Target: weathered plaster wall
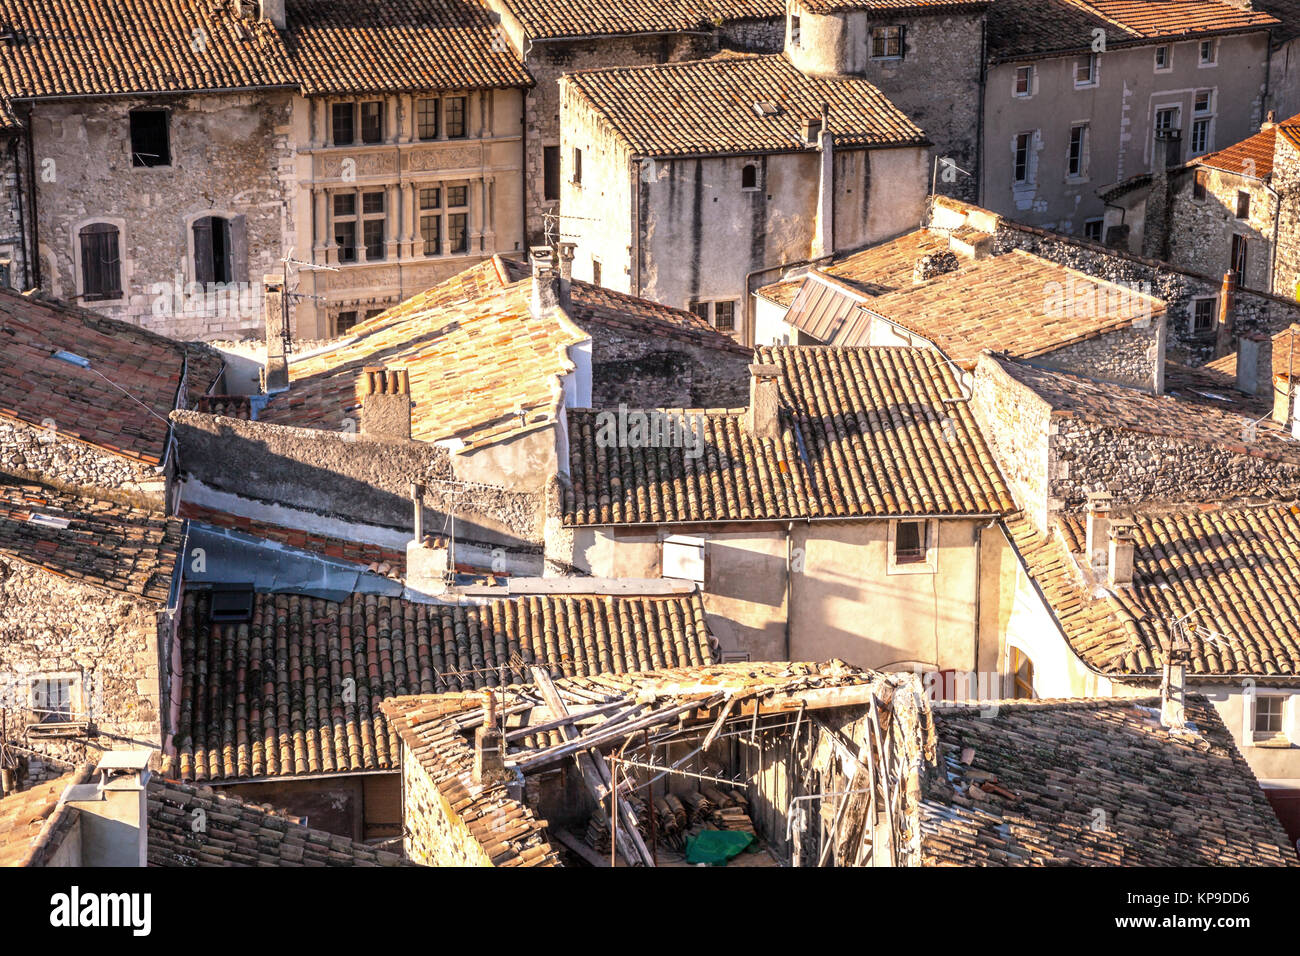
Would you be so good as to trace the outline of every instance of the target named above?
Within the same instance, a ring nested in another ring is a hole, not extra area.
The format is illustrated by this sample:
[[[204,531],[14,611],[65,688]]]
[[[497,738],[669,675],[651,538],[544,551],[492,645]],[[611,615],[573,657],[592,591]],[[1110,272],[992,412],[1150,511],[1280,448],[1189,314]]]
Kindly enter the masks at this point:
[[[1112,50],[1098,54],[1098,83],[1081,89],[1074,86],[1075,56],[1035,60],[1032,96],[1014,94],[1015,73],[1018,62],[999,63],[989,67],[985,97],[985,155],[981,203],[990,209],[1026,223],[1073,234],[1081,234],[1085,219],[1102,218],[1104,206],[1095,190],[1150,169],[1156,109],[1179,107],[1184,159],[1189,154],[1195,92],[1212,91],[1211,112],[1195,116],[1212,118],[1210,151],[1237,142],[1258,128],[1262,115],[1268,41],[1267,32],[1219,37],[1216,64],[1201,67],[1195,40],[1171,44],[1172,70],[1154,71],[1154,44]],[[1014,139],[1020,132],[1036,132],[1029,184],[1017,185],[1012,182]],[[1086,175],[1075,177],[1066,175],[1071,125],[1089,123]]]
[[[52,294],[165,334],[191,339],[241,336],[261,327],[260,276],[278,270],[287,237],[292,235],[290,104],[289,92],[254,92],[147,98],[128,97],[88,101],[40,102],[34,111],[31,131],[36,166],[38,221],[44,288]],[[193,284],[192,220],[201,215],[243,217],[246,250],[234,249],[234,288],[203,290]],[[96,220],[118,225],[123,295],[120,300],[81,301],[81,277],[76,273],[80,227]],[[167,108],[172,165],[150,168],[132,166],[129,111],[135,107]]]

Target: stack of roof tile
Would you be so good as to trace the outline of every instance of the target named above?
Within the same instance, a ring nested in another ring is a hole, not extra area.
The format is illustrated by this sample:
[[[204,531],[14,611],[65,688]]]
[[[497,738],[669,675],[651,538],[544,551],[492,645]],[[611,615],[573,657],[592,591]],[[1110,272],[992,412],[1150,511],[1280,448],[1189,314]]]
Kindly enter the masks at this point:
[[[289,594],[257,594],[251,622],[221,623],[210,621],[209,591],[188,591],[182,607],[180,717],[175,739],[181,777],[188,779],[224,779],[397,769],[397,740],[378,707],[386,697],[481,688],[527,679],[527,665],[547,666],[555,677],[641,670],[706,663],[712,658],[700,596],[535,596],[468,605],[434,605],[357,593],[341,604]]]
[[[878,517],[904,515],[982,515],[1008,512],[1015,507],[966,402],[952,401],[963,394],[951,368],[935,352],[904,348],[761,347],[755,361],[779,368],[781,416],[779,439],[754,438],[740,410],[682,413],[701,447],[698,456],[687,455],[686,439],[677,447],[628,442],[621,447],[597,412],[569,410],[571,487],[565,493],[565,522],[572,525],[635,524],[824,517]]]
[[[933,714],[939,747],[937,772],[925,783],[921,808],[922,855],[925,865],[1297,866],[1300,861],[1250,769],[1213,706],[1200,696],[1190,695],[1185,709],[1191,733],[1174,734],[1159,724],[1159,699],[1074,700],[999,703],[996,707],[944,707]]]

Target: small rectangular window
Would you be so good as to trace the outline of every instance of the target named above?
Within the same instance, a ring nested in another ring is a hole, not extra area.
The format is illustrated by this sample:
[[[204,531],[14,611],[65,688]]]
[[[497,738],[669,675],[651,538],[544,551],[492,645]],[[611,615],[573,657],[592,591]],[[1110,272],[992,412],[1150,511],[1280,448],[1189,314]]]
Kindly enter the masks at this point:
[[[168,111],[159,109],[137,109],[130,112],[129,116],[132,157],[132,165],[136,167],[156,167],[171,166],[168,130]]]
[[[385,256],[385,224],[383,218],[364,221],[363,234],[367,259],[371,261],[383,260]]]
[[[1216,41],[1212,40],[1202,40],[1199,45],[1199,55],[1200,63],[1206,65],[1215,63],[1216,57]]]
[[[545,146],[543,150],[544,180],[544,200],[553,201],[560,199],[560,181],[561,177],[560,164],[560,146]]]
[[[1286,698],[1280,695],[1258,695],[1255,697],[1254,734],[1255,739],[1266,739],[1281,736],[1284,728],[1284,718]]]
[[[1099,218],[1085,220],[1084,225],[1084,238],[1093,242],[1102,242],[1103,224],[1104,220]]]
[[[1029,96],[1032,92],[1032,78],[1033,70],[1032,66],[1021,66],[1016,68],[1015,73],[1015,79],[1014,92],[1016,96]]]
[[[446,118],[446,137],[451,138],[465,138],[467,134],[467,121],[466,98],[462,97],[449,97],[445,100]]]
[[[1155,70],[1160,71],[1164,71],[1170,68],[1170,48],[1167,46],[1160,46],[1155,48],[1154,57]]]
[[[1250,214],[1250,196],[1249,192],[1242,190],[1238,190],[1236,200],[1236,219],[1248,219]]]
[[[1197,299],[1194,304],[1193,323],[1192,331],[1194,335],[1204,335],[1214,330],[1215,320],[1216,302],[1213,298]]]
[[[347,332],[357,324],[357,317],[358,313],[355,311],[347,311],[338,313],[335,324],[336,330],[336,335],[341,335]]]
[[[437,187],[427,187],[419,189],[419,202],[421,210],[429,210],[441,208],[441,189]]]
[[[82,228],[79,235],[81,255],[83,297],[86,301],[119,299],[122,295],[118,228],[110,224],[96,223]]]
[[[424,141],[437,139],[439,135],[439,100],[435,98],[422,98],[417,101],[417,138]]]
[[[1086,54],[1076,59],[1075,74],[1075,87],[1093,86],[1096,81],[1096,70],[1097,58],[1096,54]]]
[[[448,224],[449,251],[454,254],[463,254],[469,252],[468,218],[466,214],[451,214],[447,216]]]
[[[462,207],[468,205],[468,187],[464,185],[447,187],[447,203],[449,207]]]
[[[901,58],[903,54],[902,35],[902,26],[879,26],[871,28],[871,58],[876,59],[894,59]]]
[[[719,331],[730,332],[735,329],[735,301],[719,301],[714,303],[714,325]]]
[[[1210,119],[1198,119],[1193,122],[1191,138],[1191,150],[1193,155],[1201,155],[1209,151],[1209,139]]]
[[[581,148],[573,147],[573,171],[572,182],[575,184],[581,184],[582,180],[582,153]]]
[[[911,564],[926,561],[927,549],[926,520],[918,521],[899,521],[896,526],[894,564]]]
[[[1085,152],[1087,128],[1086,124],[1072,126],[1070,137],[1067,168],[1068,175],[1072,177],[1083,177],[1085,168]]]
[[[75,699],[78,680],[72,677],[42,677],[32,680],[30,691],[30,700],[36,723],[41,724],[70,722],[78,716],[80,711],[79,702]]]
[[[792,14],[790,18],[790,39],[793,46],[800,46],[801,29],[800,16]]]
[[[1205,201],[1207,194],[1207,182],[1208,174],[1206,170],[1197,168],[1194,173],[1193,188],[1193,199],[1199,201]]]
[[[1018,183],[1027,183],[1029,179],[1029,156],[1032,134],[1028,133],[1020,133],[1016,135],[1013,162],[1013,182]]]
[[[383,103],[379,101],[368,101],[360,103],[361,127],[361,139],[363,143],[377,143],[382,141],[383,133]]]
[[[438,256],[442,254],[442,244],[441,227],[442,221],[440,216],[423,216],[421,220],[421,237],[423,244],[423,255],[428,256]]]
[[[1198,113],[1209,112],[1211,104],[1211,91],[1205,90],[1196,92],[1194,100],[1194,111]]]
[[[352,145],[355,140],[354,117],[354,104],[349,102],[332,103],[331,114],[332,141],[335,146]]]
[[[335,242],[337,249],[338,261],[346,263],[356,262],[356,247],[357,233],[355,220],[335,222],[334,228]]]

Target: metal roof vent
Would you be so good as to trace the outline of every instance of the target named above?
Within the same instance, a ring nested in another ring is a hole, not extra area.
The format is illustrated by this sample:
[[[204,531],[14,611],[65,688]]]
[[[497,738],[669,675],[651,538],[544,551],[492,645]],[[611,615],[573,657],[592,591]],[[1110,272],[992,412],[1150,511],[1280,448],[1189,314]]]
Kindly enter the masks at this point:
[[[252,584],[233,584],[212,588],[210,618],[211,622],[236,623],[248,622],[252,619],[254,600],[254,589]]]

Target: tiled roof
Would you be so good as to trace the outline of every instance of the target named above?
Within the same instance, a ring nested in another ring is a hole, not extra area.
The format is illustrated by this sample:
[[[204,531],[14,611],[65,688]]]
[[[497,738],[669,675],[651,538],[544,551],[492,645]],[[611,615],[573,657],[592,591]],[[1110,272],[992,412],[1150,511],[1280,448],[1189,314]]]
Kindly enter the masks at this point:
[[[1241,175],[1248,175],[1265,181],[1271,177],[1278,126],[1274,126],[1257,133],[1224,149],[1197,158],[1193,161],[1200,165]]]
[[[653,156],[775,151],[792,152],[810,148],[801,144],[801,125],[806,118],[820,116],[823,103],[829,105],[829,127],[840,147],[888,147],[926,144],[925,133],[865,79],[814,77],[800,72],[784,54],[764,55],[724,53],[707,60],[567,73],[566,79],[637,153]],[[755,104],[774,104],[776,113],[762,116]]]
[[[182,521],[155,511],[148,511],[112,501],[70,495],[50,487],[0,474],[0,554],[80,582],[162,603],[167,601],[176,564],[183,542]],[[67,528],[30,522],[33,514],[69,521]]]
[[[1158,395],[1136,389],[1102,382],[1069,373],[1042,369],[995,356],[991,358],[1012,378],[1026,386],[1051,406],[1053,416],[1070,416],[1098,426],[1163,437],[1293,465],[1300,465],[1300,442],[1268,420],[1257,423],[1254,441],[1246,441],[1244,430],[1249,420],[1242,416],[1239,404],[1226,395],[1221,402],[1212,397],[1189,395],[1184,388],[1177,394]]]
[[[708,29],[714,23],[733,20],[783,18],[785,11],[783,0],[638,0],[631,2],[616,0],[504,0],[505,6],[520,22],[530,39],[603,36],[639,33],[671,33],[680,31]]]
[[[1272,30],[1274,50],[1276,50],[1283,44],[1300,35],[1300,0],[1254,0],[1253,6],[1280,20],[1279,25]]]
[[[93,767],[86,765],[64,776],[10,795],[0,800],[0,866],[9,867],[45,866],[58,849],[70,825],[75,822],[75,814],[59,802],[68,786],[84,783],[90,778]]]
[[[458,90],[530,86],[532,82],[503,31],[494,25],[493,16],[481,0],[321,0],[288,0],[285,39],[305,94],[398,91]]]
[[[1108,48],[1182,37],[1268,29],[1279,21],[1265,13],[1221,0],[999,0],[991,5],[987,16],[990,57],[995,60],[1090,50],[1094,29],[1104,30]]]
[[[1058,865],[1148,866],[1296,866],[1297,856],[1260,786],[1213,706],[1200,695],[1189,695],[1185,712],[1194,732],[1180,736],[1160,726],[1158,699],[1004,701],[995,708],[941,707],[933,712],[939,750],[938,774],[926,781],[921,806],[921,851],[925,866],[1035,866]]]
[[[912,281],[913,270],[918,260],[924,256],[943,252],[949,249],[949,233],[925,229],[919,229],[836,260],[815,271],[865,295],[877,296],[909,286]],[[760,295],[776,294],[773,285],[758,290]],[[798,279],[790,282],[802,282]]]
[[[565,522],[574,525],[631,524],[827,517],[993,514],[1015,507],[966,402],[943,402],[962,394],[951,367],[933,351],[905,348],[762,347],[754,360],[780,368],[781,439],[755,439],[746,428],[744,411],[705,411],[692,418],[692,428],[703,427],[703,454],[691,459],[682,447],[613,447],[599,437],[602,426],[595,411],[568,410],[572,485],[565,492]]]
[[[473,782],[474,753],[470,742],[455,722],[455,717],[482,709],[482,694],[446,694],[433,696],[400,697],[383,702],[382,709],[407,750],[418,761],[448,806],[458,815],[495,866],[558,866],[558,858],[545,836],[546,821],[539,819],[532,809],[507,795],[502,784],[484,786]]]
[[[786,321],[819,340],[835,345],[866,345],[871,339],[870,323],[858,306],[926,339],[964,369],[974,368],[981,352],[989,348],[1019,358],[1034,357],[1114,331],[1157,320],[1164,314],[1164,302],[1093,277],[1021,250],[1013,250],[1005,255],[960,261],[960,267],[920,283],[900,281],[896,273],[883,275],[878,294],[855,293],[837,284],[808,279],[786,315]],[[870,274],[854,273],[870,284]]]
[[[356,416],[356,383],[364,367],[376,364],[407,368],[412,399],[412,438],[427,441],[458,439],[470,445],[486,444],[554,420],[562,400],[560,379],[573,368],[566,349],[609,328],[659,335],[729,352],[746,351],[696,315],[578,281],[571,282],[570,322],[553,313],[536,319],[531,312],[532,277],[520,278],[521,265],[497,256],[361,324],[329,349],[290,362],[290,391],[275,397],[259,415],[260,420],[278,424],[338,430]]]
[[[802,5],[812,13],[821,15],[850,12],[861,10],[886,13],[905,13],[909,15],[944,14],[956,12],[978,12],[990,6],[991,0],[802,0]]]
[[[238,866],[407,866],[399,853],[379,849],[342,836],[304,826],[298,819],[265,806],[246,801],[228,792],[154,777],[148,783],[148,865],[161,867]]]
[[[1173,621],[1190,614],[1191,675],[1203,678],[1231,675],[1295,678],[1300,675],[1300,510],[1293,504],[1260,507],[1190,508],[1167,512],[1140,511],[1133,515],[1135,540],[1133,585],[1118,588],[1100,587],[1080,567],[1085,538],[1085,520],[1077,515],[1058,519],[1051,534],[1044,535],[1022,516],[1007,521],[1007,528],[1027,570],[1041,590],[1072,648],[1093,669],[1113,676],[1159,674]]]
[[[217,90],[295,85],[295,78],[278,33],[268,21],[242,19],[232,12],[236,5],[189,0],[0,0],[0,26],[12,32],[16,38],[0,47],[0,90],[14,98]]]
[[[1287,328],[1273,335],[1271,349],[1273,376],[1300,375],[1300,323],[1294,323]],[[1207,373],[1221,376],[1226,388],[1235,383],[1237,359],[1237,352],[1232,352],[1220,358],[1212,360],[1202,367]]]
[[[191,374],[190,390],[206,389],[202,379],[220,371],[208,352],[85,309],[0,289],[0,415],[40,426],[53,421],[59,437],[75,439],[123,457],[158,465],[165,455],[168,430],[167,415],[176,407],[185,354],[203,357]],[[91,361],[88,369],[53,357],[56,350],[70,352]]]
[[[186,779],[212,780],[397,769],[397,738],[378,708],[388,697],[478,689],[498,684],[503,666],[507,683],[528,678],[511,660],[547,665],[555,677],[705,663],[712,659],[700,596],[529,596],[469,605],[431,605],[357,593],[341,604],[289,594],[258,594],[251,623],[211,623],[208,591],[188,591],[182,609],[180,717],[175,739],[180,775]]]

